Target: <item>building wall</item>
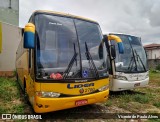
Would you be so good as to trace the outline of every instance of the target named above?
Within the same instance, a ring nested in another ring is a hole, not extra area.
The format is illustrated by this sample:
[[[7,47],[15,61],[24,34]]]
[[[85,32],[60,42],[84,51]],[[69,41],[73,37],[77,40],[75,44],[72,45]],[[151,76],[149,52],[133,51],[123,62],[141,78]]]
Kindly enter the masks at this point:
[[[21,30],[20,28],[15,26],[4,23],[2,23],[2,50],[0,54],[0,75],[7,75],[8,72],[10,75],[10,72],[15,70],[15,65],[16,55],[16,51],[18,47],[18,45],[22,37]]]
[[[148,59],[155,59],[160,58],[160,49],[154,49],[152,50],[147,50],[147,53]]]
[[[0,0],[0,22],[4,22],[9,23],[14,25],[19,26],[19,0],[11,0],[11,8],[9,8],[10,6],[10,0]]]
[[[5,0],[0,0],[0,7],[7,8],[9,8],[10,6],[10,1],[11,1],[11,9],[15,10],[19,10],[19,0]]]

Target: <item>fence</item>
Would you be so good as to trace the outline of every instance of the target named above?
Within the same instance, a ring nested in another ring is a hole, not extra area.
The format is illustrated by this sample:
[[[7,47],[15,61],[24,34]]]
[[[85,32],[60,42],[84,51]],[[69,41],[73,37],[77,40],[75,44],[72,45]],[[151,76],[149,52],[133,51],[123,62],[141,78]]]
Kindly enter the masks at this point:
[[[150,69],[155,69],[156,67],[156,66],[160,65],[160,59],[148,59],[148,65]]]
[[[0,76],[9,76],[13,75],[13,71],[15,70],[16,51],[19,43],[22,38],[22,32],[21,34],[22,30],[19,27],[10,25],[5,23],[0,23],[1,25],[2,30],[1,33],[2,37],[1,35],[1,45],[2,47],[0,55]]]

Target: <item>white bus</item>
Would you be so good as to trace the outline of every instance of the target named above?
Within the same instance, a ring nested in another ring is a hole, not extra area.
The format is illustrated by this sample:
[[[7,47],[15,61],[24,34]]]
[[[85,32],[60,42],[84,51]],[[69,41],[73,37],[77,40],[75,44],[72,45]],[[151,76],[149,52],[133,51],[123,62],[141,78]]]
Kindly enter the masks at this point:
[[[113,91],[119,91],[133,89],[139,87],[143,87],[147,85],[149,81],[149,73],[147,63],[147,58],[146,53],[141,42],[141,38],[135,36],[123,34],[112,34],[114,33],[108,35],[114,35],[120,37],[120,38],[122,41],[124,52],[122,53],[119,52],[118,45],[115,41],[110,39],[109,43],[108,44],[109,47],[115,47],[116,51],[116,57],[115,59],[113,58],[109,55],[110,59],[110,65],[109,63],[110,68],[109,72],[110,76],[110,90]],[[109,52],[110,55],[110,50],[108,50]]]

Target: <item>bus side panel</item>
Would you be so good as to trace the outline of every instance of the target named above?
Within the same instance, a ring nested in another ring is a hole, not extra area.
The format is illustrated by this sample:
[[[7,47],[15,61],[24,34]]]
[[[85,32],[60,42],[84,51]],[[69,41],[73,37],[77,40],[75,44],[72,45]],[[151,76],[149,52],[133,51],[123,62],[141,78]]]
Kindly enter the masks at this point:
[[[27,74],[29,75],[25,75],[27,76],[26,80],[26,84],[27,92],[29,98],[28,98],[31,104],[33,104],[34,100],[33,102],[34,98],[34,82],[32,78],[31,79],[30,74]]]
[[[22,88],[24,88],[24,79],[27,78],[28,70],[28,51],[26,51],[17,59],[16,63],[16,67],[19,80],[19,82]]]

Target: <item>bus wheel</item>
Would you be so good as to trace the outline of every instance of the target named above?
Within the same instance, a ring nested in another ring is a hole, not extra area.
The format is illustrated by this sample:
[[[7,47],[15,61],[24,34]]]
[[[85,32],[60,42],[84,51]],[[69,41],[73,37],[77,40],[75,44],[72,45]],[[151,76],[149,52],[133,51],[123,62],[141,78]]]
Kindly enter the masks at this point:
[[[19,79],[18,77],[18,73],[16,73],[16,79],[17,83]]]
[[[26,82],[25,77],[24,80],[24,91],[23,92],[25,104],[27,104],[31,110],[32,112],[33,110],[32,106],[29,100],[29,97],[27,93]]]
[[[24,93],[23,91],[24,95],[24,99],[28,102],[27,103],[29,102],[28,97],[26,86],[26,80],[24,78]]]

